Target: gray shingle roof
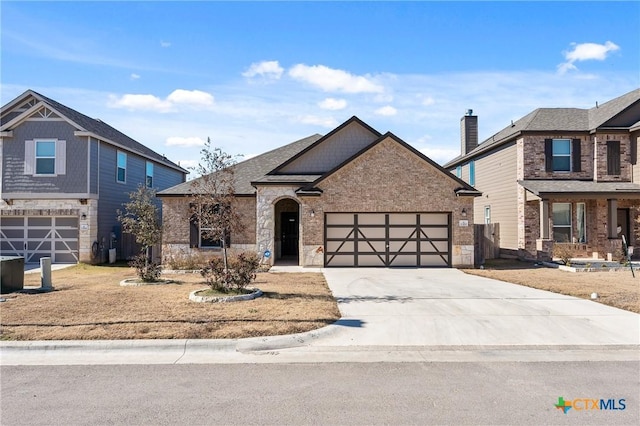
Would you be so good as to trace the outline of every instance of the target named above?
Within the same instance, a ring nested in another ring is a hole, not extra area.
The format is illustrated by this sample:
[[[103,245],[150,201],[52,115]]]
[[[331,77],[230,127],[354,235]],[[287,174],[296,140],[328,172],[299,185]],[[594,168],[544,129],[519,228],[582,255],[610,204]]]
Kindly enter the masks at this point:
[[[262,154],[244,161],[240,162],[233,166],[235,183],[234,184],[236,195],[250,195],[255,194],[255,189],[250,183],[263,178],[268,173],[284,162],[309,146],[323,136],[316,134]],[[158,193],[158,196],[173,196],[186,195],[192,193],[193,187],[195,179],[167,189]],[[283,175],[271,177],[280,181],[284,179],[302,179],[302,176],[294,176]],[[314,179],[318,177],[310,175],[303,178],[305,179]]]
[[[474,149],[465,155],[461,155],[446,163],[444,167],[449,168],[456,164],[480,154],[509,141],[522,132],[533,132],[537,131],[552,132],[587,132],[598,128],[633,104],[640,101],[640,88],[591,109],[567,108],[538,108],[485,140]]]
[[[640,185],[635,183],[625,182],[602,182],[569,180],[523,180],[517,182],[523,187],[532,193],[538,196],[542,194],[561,194],[565,193],[578,194],[594,194],[598,193],[603,194],[630,195],[635,195],[640,196]]]
[[[32,90],[28,90],[25,94],[30,94],[59,112],[85,130],[115,143],[133,152],[149,158],[169,167],[187,173],[188,171],[137,141],[133,139],[100,120],[94,119],[43,95]],[[7,115],[6,122],[11,121]]]

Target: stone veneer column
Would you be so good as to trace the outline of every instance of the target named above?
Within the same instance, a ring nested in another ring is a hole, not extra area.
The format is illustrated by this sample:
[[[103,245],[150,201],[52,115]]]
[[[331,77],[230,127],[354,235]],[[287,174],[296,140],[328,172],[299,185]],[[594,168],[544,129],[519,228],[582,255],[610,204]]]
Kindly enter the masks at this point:
[[[283,198],[290,198],[299,201],[295,191],[295,187],[267,186],[262,187],[258,187],[256,193],[256,249],[259,257],[262,257],[267,250],[271,251],[271,256],[268,261],[269,264],[273,264],[275,254],[274,245],[275,219],[274,215],[275,203]],[[300,226],[300,231],[299,240],[302,241],[302,226]],[[300,260],[302,260],[302,253],[300,253]]]

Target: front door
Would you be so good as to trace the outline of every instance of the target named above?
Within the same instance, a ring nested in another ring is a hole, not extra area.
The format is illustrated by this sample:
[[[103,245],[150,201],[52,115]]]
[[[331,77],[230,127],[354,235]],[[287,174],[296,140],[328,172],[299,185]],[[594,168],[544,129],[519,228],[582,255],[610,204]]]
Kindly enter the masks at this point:
[[[282,256],[298,256],[298,241],[299,239],[298,212],[281,212],[281,252]]]
[[[629,209],[624,208],[622,209],[617,209],[617,238],[622,238],[623,234],[624,235],[627,245],[631,244],[630,243],[629,213]]]

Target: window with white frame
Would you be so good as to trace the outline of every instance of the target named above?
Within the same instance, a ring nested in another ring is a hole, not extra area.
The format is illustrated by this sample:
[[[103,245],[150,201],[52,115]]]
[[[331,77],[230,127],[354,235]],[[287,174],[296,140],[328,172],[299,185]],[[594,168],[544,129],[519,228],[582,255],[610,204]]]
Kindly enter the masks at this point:
[[[25,151],[24,164],[24,174],[34,176],[45,176],[43,177],[62,175],[66,174],[66,141],[55,139],[41,139],[26,140],[24,147]]]
[[[459,178],[461,178],[462,174],[462,166],[460,165],[456,167],[456,176]]]
[[[146,164],[146,180],[145,180],[147,188],[152,188],[153,186],[154,166],[152,162],[147,161]]]
[[[553,139],[552,146],[552,152],[553,158],[552,162],[553,166],[553,171],[565,171],[567,172],[571,171],[571,143],[572,143],[570,139]]]
[[[118,151],[117,154],[117,169],[116,178],[117,182],[121,183],[125,183],[126,181],[127,155],[126,152]]]
[[[485,206],[484,209],[484,223],[487,224],[491,224],[491,207],[489,206]]]
[[[572,241],[572,222],[571,203],[553,203],[552,207],[553,227],[553,238],[555,242],[559,242],[568,243]]]
[[[576,219],[577,241],[579,243],[587,243],[586,232],[586,207],[585,203],[576,203]]]
[[[55,166],[56,162],[56,141],[35,141],[35,174],[42,175],[51,175],[56,174]]]

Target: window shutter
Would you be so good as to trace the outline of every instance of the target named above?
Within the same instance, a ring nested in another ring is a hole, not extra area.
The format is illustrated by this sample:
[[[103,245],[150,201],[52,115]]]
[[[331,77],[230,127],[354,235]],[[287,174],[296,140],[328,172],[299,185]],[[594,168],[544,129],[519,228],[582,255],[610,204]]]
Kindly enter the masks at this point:
[[[607,175],[620,175],[620,141],[607,141]]]
[[[581,140],[579,139],[573,139],[572,154],[572,159],[573,167],[572,171],[577,172],[581,172]]]
[[[631,164],[636,166],[637,162],[637,151],[638,139],[637,137],[631,139]]]
[[[25,162],[24,175],[33,175],[35,171],[35,140],[25,140]]]
[[[546,139],[544,140],[545,148],[545,171],[548,172],[552,172],[553,170],[553,150],[552,152],[553,147],[553,143],[552,139]]]
[[[55,171],[56,175],[62,175],[66,174],[66,141],[62,140],[58,140],[56,143]]]
[[[190,243],[190,248],[198,248],[199,246],[200,235],[199,234],[199,229],[196,216],[192,214],[189,219],[190,223],[189,235]],[[192,204],[190,209],[193,208]]]

